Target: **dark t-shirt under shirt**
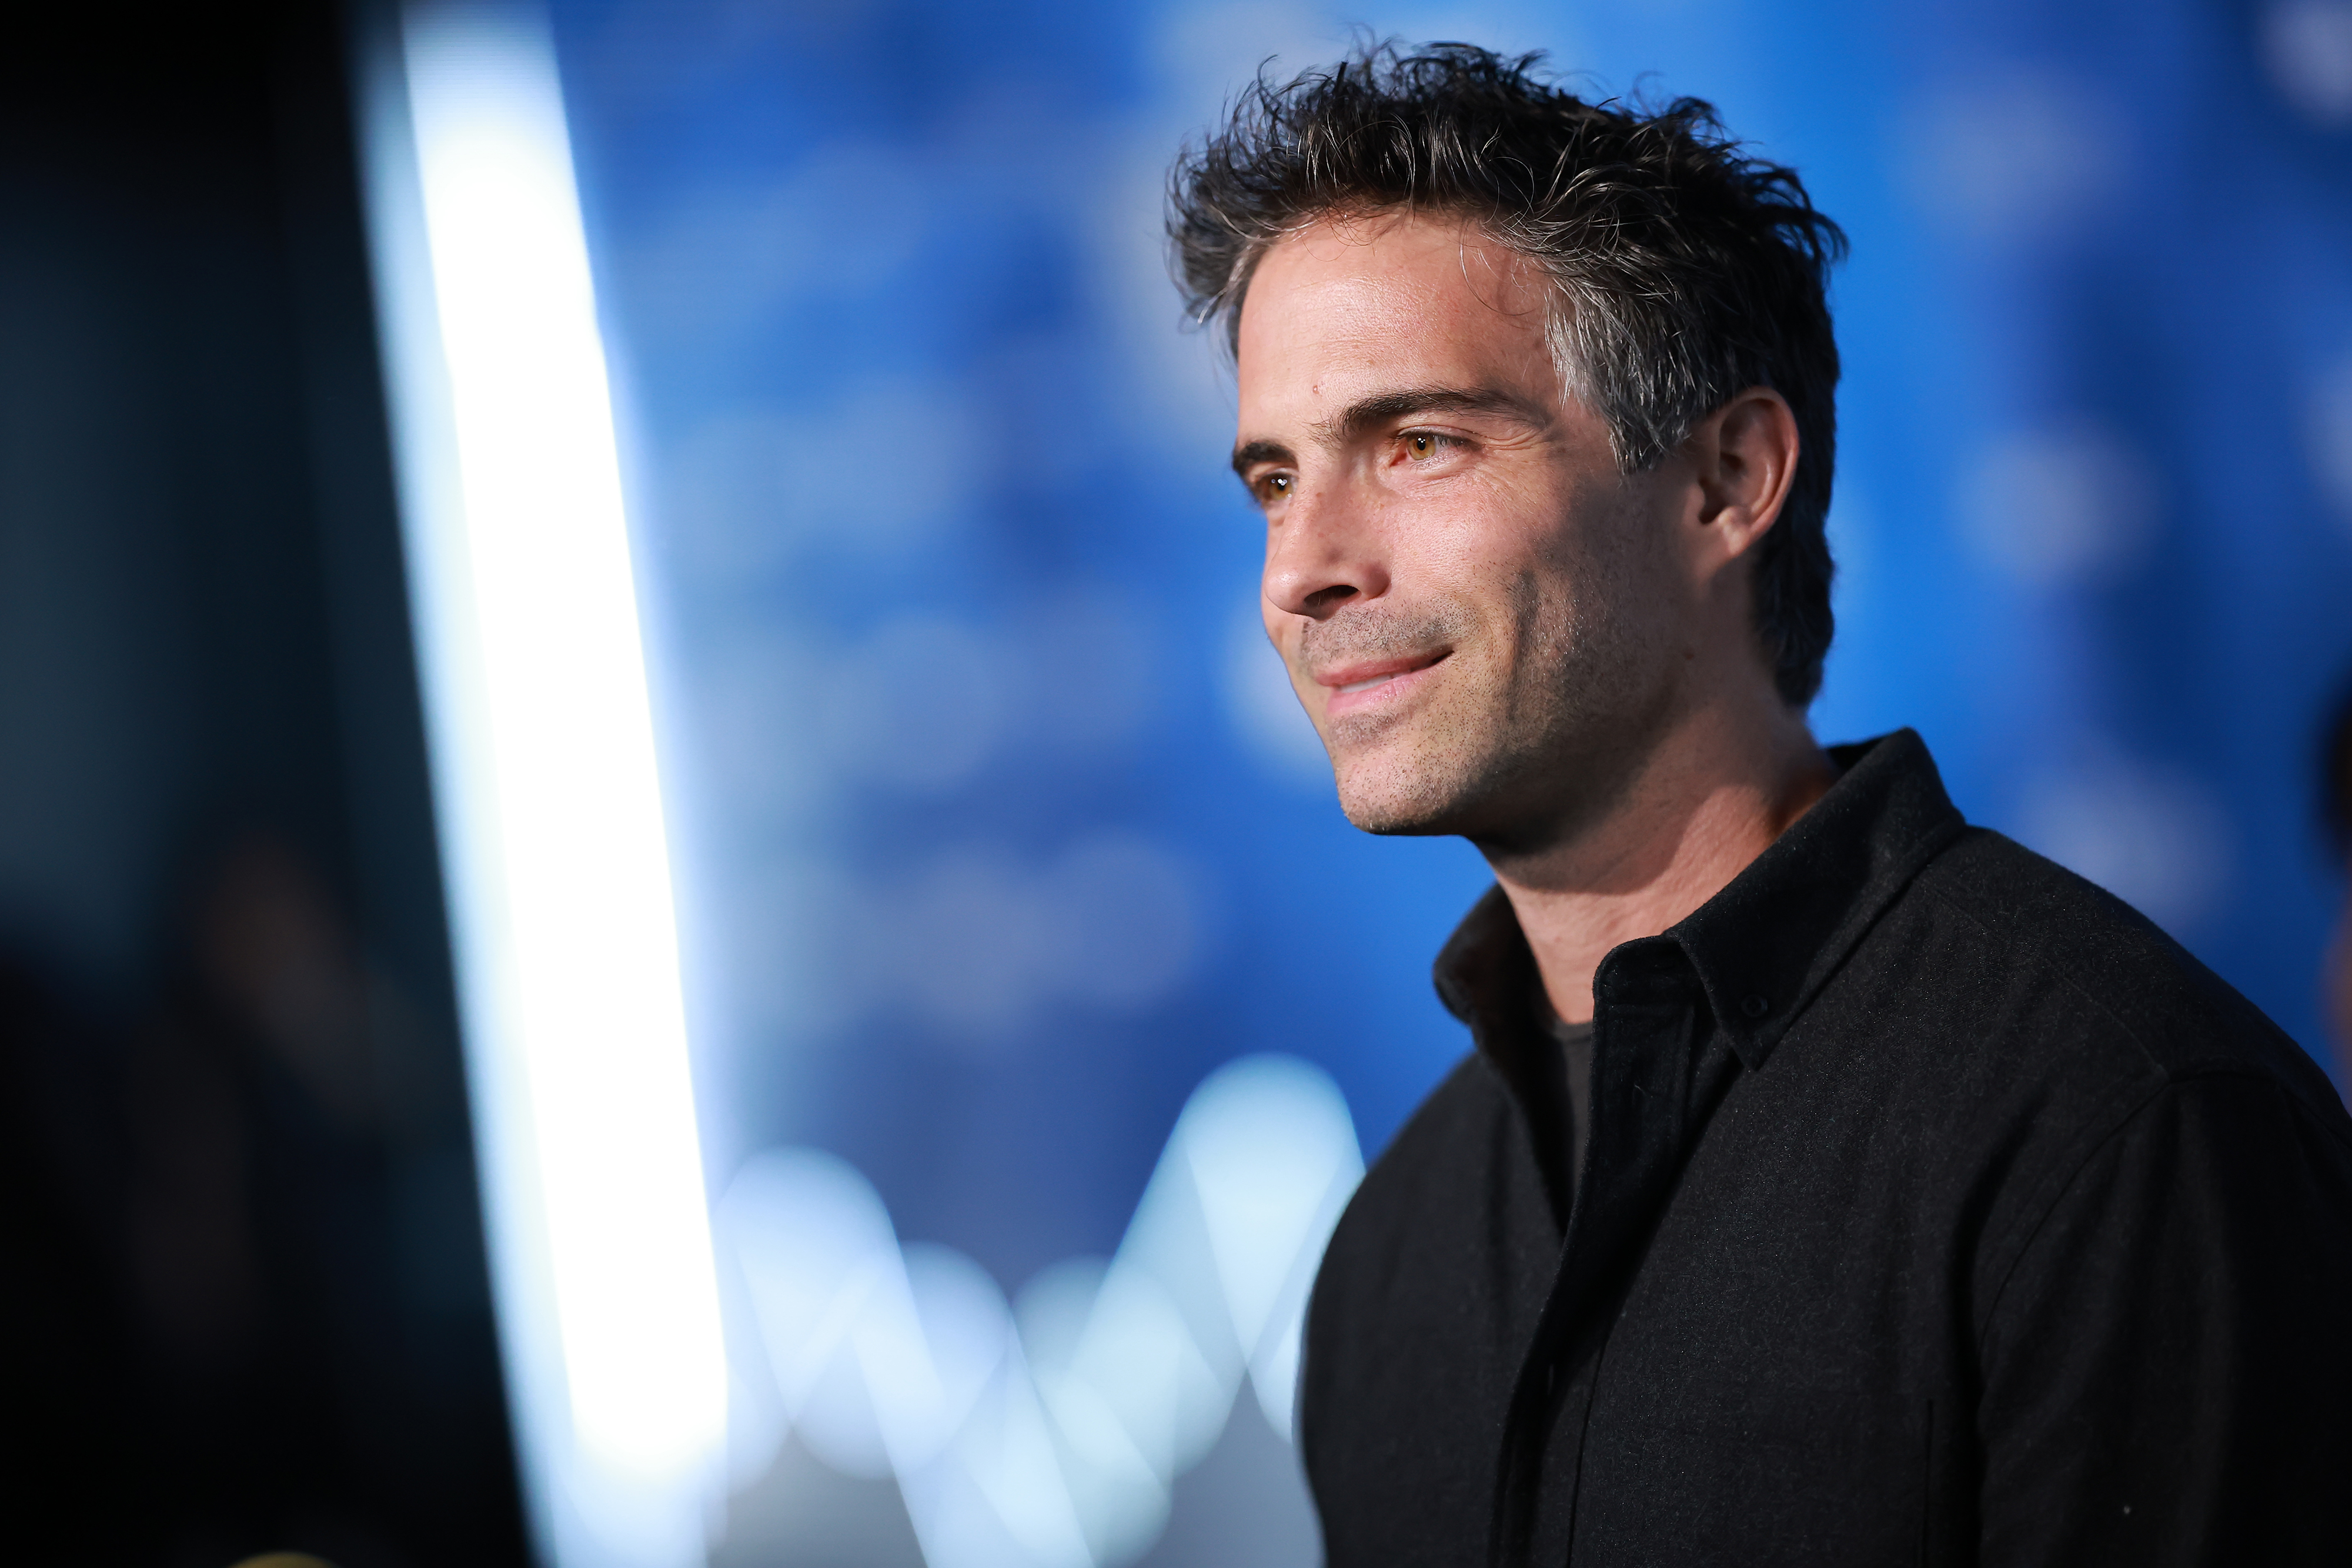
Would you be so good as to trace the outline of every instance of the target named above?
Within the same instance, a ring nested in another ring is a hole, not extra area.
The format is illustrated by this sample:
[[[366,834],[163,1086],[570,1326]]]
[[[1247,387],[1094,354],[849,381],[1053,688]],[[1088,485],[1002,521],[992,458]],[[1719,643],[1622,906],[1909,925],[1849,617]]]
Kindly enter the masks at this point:
[[[1546,1153],[1559,1163],[1563,1207],[1572,1204],[1589,1141],[1592,1110],[1591,1093],[1594,1024],[1590,1020],[1571,1025],[1560,1019],[1543,1003],[1539,1016],[1547,1032],[1559,1049],[1559,1134],[1558,1147]]]

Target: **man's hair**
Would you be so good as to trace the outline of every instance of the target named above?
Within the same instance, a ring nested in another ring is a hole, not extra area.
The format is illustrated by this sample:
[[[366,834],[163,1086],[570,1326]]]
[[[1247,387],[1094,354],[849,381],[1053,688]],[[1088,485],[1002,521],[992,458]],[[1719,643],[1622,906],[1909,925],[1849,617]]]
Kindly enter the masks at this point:
[[[1193,320],[1223,320],[1229,347],[1236,342],[1242,301],[1256,264],[1273,245],[1325,217],[1400,211],[1463,216],[1540,267],[1553,284],[1548,338],[1565,385],[1607,422],[1617,463],[1629,475],[1656,465],[1706,416],[1746,388],[1769,387],[1789,402],[1802,455],[1778,525],[1765,534],[1752,566],[1754,624],[1784,700],[1801,707],[1817,693],[1833,627],[1825,521],[1832,491],[1839,360],[1824,292],[1826,270],[1846,249],[1843,230],[1815,208],[1793,170],[1743,156],[1706,102],[1684,97],[1654,110],[1581,99],[1536,74],[1541,55],[1505,57],[1466,44],[1433,44],[1409,54],[1393,43],[1364,47],[1339,67],[1245,89],[1219,134],[1181,154],[1171,178],[1171,266]]]

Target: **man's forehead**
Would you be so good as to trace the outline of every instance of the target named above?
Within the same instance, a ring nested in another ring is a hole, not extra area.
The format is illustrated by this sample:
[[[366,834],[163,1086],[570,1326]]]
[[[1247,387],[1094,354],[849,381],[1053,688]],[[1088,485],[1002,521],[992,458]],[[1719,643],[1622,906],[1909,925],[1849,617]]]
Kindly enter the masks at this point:
[[[1244,299],[1237,341],[1243,411],[1280,404],[1296,413],[1351,401],[1368,390],[1402,385],[1550,380],[1540,287],[1517,256],[1460,219],[1391,215],[1324,222],[1282,241],[1260,262]]]
[[[1298,227],[1268,248],[1255,270],[1262,277],[1270,270],[1322,269],[1361,276],[1394,274],[1423,268],[1438,273],[1505,275],[1525,261],[1516,250],[1496,239],[1475,220],[1454,214],[1393,211],[1365,213],[1336,213]]]

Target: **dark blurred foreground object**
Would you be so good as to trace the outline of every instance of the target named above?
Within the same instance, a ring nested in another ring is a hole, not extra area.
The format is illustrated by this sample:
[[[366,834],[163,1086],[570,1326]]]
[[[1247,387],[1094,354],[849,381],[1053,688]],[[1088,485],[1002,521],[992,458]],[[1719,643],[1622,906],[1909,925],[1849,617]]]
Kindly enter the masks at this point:
[[[345,1568],[527,1562],[484,1270],[360,214],[341,11],[325,4],[93,6],[15,19],[0,63],[0,1408],[6,1416],[6,1561],[222,1566],[263,1552],[314,1552]]]
[[[2327,950],[2325,977],[2326,1009],[2338,1071],[2337,1081],[2352,1096],[2352,683],[2347,683],[2323,736],[2321,777],[2323,813],[2336,862],[2346,877],[2346,898]]]

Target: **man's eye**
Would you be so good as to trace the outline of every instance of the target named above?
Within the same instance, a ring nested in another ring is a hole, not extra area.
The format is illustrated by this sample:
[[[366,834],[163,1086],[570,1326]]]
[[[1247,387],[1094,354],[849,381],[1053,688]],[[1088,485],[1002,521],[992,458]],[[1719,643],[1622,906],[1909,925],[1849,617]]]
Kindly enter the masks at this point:
[[[1294,482],[1294,476],[1287,474],[1277,473],[1264,476],[1259,482],[1259,487],[1262,497],[1268,500],[1282,498],[1288,495]]]
[[[1454,439],[1433,432],[1424,431],[1407,432],[1403,438],[1411,455],[1417,458],[1427,458],[1437,455],[1456,444]]]

